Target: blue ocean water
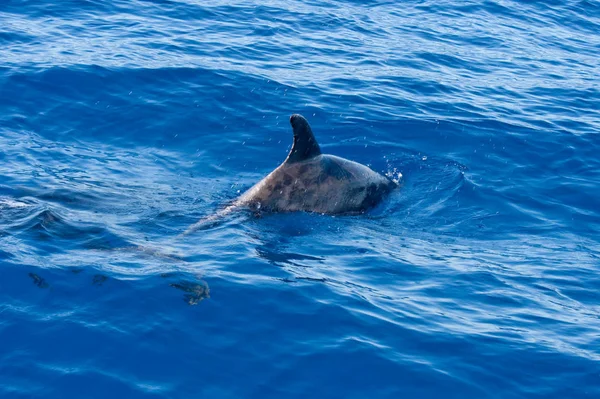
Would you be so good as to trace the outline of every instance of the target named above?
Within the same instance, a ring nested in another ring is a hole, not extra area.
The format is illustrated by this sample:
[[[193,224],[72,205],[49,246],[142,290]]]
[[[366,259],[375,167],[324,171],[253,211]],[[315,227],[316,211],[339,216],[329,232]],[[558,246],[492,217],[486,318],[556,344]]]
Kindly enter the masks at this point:
[[[1,0],[0,15],[0,398],[306,398],[600,398],[600,1],[410,1],[302,0],[298,1],[146,0]],[[324,151],[366,164],[378,172],[402,177],[402,187],[373,211],[356,217],[293,213],[255,217],[242,212],[212,227],[181,238],[179,234],[202,217],[213,213],[275,168],[285,157],[292,141],[289,115],[300,112],[308,118]]]

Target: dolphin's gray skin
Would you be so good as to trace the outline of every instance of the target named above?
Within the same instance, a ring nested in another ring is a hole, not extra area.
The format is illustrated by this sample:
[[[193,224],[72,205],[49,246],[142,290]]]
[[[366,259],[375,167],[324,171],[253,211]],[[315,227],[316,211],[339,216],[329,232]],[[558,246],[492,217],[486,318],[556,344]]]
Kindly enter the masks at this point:
[[[290,117],[294,135],[294,143],[286,160],[266,177],[246,192],[235,202],[239,205],[246,206],[253,210],[272,212],[303,211],[330,214],[357,213],[362,212],[378,204],[397,184],[361,164],[332,155],[322,154],[318,144],[307,121],[303,116],[296,114]]]
[[[329,214],[349,214],[362,212],[376,205],[391,191],[399,185],[361,164],[332,155],[322,154],[319,146],[306,119],[297,113],[290,117],[294,138],[292,149],[284,162],[267,176],[242,195],[230,205],[211,217],[205,218],[189,229],[188,233],[229,213],[237,207],[245,207],[258,212],[279,212],[302,211]]]

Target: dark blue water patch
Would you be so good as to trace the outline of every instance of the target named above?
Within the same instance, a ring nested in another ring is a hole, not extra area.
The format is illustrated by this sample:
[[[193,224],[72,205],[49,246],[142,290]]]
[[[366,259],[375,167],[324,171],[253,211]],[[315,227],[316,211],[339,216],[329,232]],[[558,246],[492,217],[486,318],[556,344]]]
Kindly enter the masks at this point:
[[[0,43],[6,45],[10,45],[25,44],[30,42],[33,40],[33,36],[29,36],[25,34],[15,33],[17,32],[6,32],[0,31]]]
[[[0,260],[4,260],[12,258],[14,256],[11,253],[0,250]],[[2,234],[1,232],[0,234]]]
[[[41,134],[48,139],[59,137],[75,139],[93,139],[111,142],[116,141],[138,145],[153,144],[159,147],[185,142],[189,138],[224,131],[230,124],[233,129],[244,129],[258,125],[262,118],[237,118],[232,114],[213,115],[213,120],[198,119],[203,115],[210,115],[207,110],[214,102],[201,100],[210,96],[210,86],[217,84],[223,88],[230,87],[228,91],[220,91],[218,101],[226,101],[231,109],[237,108],[241,115],[244,110],[233,105],[246,103],[247,108],[251,97],[256,97],[252,89],[242,90],[232,87],[230,83],[236,77],[221,73],[188,69],[113,71],[102,68],[78,70],[53,68],[49,70],[30,73],[26,75],[10,75],[4,89],[11,105],[22,103],[36,110],[37,118],[19,119],[8,121],[6,128],[28,129]],[[168,100],[156,97],[164,85],[181,85],[181,92],[172,92]],[[68,121],[59,130],[53,131],[48,120],[58,118]],[[170,119],[169,112],[174,108],[179,109],[177,120],[170,120],[167,128],[164,121]],[[23,84],[38,91],[22,90]],[[249,80],[245,87],[252,86],[252,78],[244,78]],[[39,93],[48,91],[53,93],[51,97]],[[105,136],[107,131],[113,131],[113,136]],[[255,80],[254,85],[262,84],[262,80]],[[85,122],[85,129],[78,125]],[[146,140],[160,140],[150,143]],[[71,115],[79,115],[74,120]],[[61,101],[68,98],[68,103]],[[63,105],[57,108],[57,103]]]

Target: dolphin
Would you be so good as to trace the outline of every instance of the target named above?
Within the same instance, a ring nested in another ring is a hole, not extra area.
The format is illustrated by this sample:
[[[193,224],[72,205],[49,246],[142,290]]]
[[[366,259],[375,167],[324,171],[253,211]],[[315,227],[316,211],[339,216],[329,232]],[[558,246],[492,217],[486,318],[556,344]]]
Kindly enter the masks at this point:
[[[268,175],[235,200],[230,205],[211,217],[204,218],[187,230],[185,234],[197,229],[204,223],[213,221],[237,208],[246,208],[258,213],[267,212],[287,212],[300,211],[327,214],[353,214],[362,213],[378,204],[394,189],[398,187],[398,183],[359,163],[329,154],[323,154],[308,122],[302,115],[294,114],[289,118],[293,131],[293,145],[285,161]]]

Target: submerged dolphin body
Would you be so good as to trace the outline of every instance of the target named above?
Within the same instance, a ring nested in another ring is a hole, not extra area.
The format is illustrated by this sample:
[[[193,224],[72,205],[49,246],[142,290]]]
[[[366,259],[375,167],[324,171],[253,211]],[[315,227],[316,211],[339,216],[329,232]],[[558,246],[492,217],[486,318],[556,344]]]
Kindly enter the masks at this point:
[[[245,207],[258,212],[281,212],[302,211],[329,214],[346,214],[361,213],[376,205],[399,184],[375,172],[366,166],[343,158],[322,153],[307,120],[299,114],[295,114],[290,117],[294,137],[292,149],[284,162],[267,176],[243,194],[230,205],[210,217],[203,219],[189,229],[186,234],[225,215],[238,207]]]

